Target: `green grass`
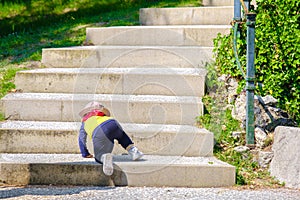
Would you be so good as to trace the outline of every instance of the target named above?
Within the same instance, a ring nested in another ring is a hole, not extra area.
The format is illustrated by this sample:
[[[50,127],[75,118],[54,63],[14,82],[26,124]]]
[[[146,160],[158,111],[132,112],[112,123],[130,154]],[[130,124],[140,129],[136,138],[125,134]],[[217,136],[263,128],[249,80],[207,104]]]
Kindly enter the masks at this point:
[[[0,68],[0,99],[8,92],[14,89],[13,80],[15,72],[26,67],[27,63],[31,61],[40,61],[43,48],[78,46],[82,45],[85,40],[85,31],[87,27],[103,26],[103,27],[112,26],[135,25],[139,25],[139,9],[143,7],[165,7],[188,6],[199,6],[201,1],[191,0],[184,0],[180,1],[170,0],[159,1],[153,0],[148,1],[140,0],[79,0],[54,0],[50,1],[38,0],[0,0]]]
[[[0,82],[1,88],[0,95],[3,96],[10,91],[12,91],[15,87],[15,85],[13,81],[15,76],[16,72],[24,68],[19,68],[9,67],[7,68],[1,69],[1,73],[3,73],[3,76],[1,77]],[[3,72],[2,71],[3,69]]]

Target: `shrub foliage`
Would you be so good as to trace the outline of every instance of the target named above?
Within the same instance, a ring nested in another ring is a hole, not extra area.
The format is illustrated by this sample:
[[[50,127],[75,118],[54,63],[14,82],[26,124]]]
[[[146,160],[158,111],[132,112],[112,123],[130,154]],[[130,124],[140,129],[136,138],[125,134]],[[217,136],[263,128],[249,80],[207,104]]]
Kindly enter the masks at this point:
[[[253,12],[257,12],[256,23],[256,33],[255,46],[256,56],[255,60],[256,74],[256,79],[258,83],[262,83],[262,88],[258,92],[262,95],[270,94],[279,100],[279,106],[290,114],[299,124],[300,120],[300,43],[300,12],[299,14],[300,1],[296,0],[256,0],[257,4],[257,9]],[[219,35],[215,40],[216,63],[220,72],[224,74],[229,74],[239,80],[243,86],[244,80],[240,71],[237,65],[233,50],[233,30],[230,35]],[[237,43],[238,51],[240,62],[244,70],[246,65],[246,25],[241,23],[241,33]]]

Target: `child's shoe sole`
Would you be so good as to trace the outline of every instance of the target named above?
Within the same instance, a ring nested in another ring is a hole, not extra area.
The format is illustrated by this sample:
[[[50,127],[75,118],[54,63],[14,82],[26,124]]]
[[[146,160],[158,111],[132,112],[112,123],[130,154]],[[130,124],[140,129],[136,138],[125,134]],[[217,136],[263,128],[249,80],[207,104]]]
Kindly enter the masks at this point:
[[[106,153],[108,154],[102,155],[104,156],[103,159],[103,171],[105,175],[110,176],[113,174],[113,157],[111,153]]]
[[[132,157],[133,162],[134,161],[138,160],[143,157],[143,153],[140,152],[138,153]]]

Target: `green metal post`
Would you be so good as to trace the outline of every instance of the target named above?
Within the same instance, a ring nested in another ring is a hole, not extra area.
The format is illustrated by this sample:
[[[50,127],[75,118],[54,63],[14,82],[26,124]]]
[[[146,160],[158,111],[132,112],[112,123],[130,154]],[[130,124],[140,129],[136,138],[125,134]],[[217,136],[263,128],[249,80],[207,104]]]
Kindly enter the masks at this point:
[[[244,0],[244,3],[247,9],[248,12],[250,8],[250,0]]]
[[[240,0],[234,0],[234,16],[233,20],[238,21],[240,22],[241,20],[241,4]]]
[[[254,64],[255,54],[255,22],[256,14],[254,13],[247,13],[246,16],[247,20],[246,25],[247,23],[247,62],[246,71],[247,69],[246,76],[246,99],[247,97],[246,104],[246,142],[248,146],[254,145],[254,130],[255,126],[254,111],[254,101],[255,79],[255,68]]]

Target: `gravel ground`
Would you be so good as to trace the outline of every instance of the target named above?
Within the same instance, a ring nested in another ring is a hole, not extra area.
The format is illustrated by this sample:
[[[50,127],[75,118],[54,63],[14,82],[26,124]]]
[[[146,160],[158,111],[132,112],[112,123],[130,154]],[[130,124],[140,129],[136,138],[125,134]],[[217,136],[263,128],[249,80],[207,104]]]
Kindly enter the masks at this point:
[[[0,187],[0,198],[29,200],[34,199],[62,199],[66,200],[89,199],[103,199],[108,200],[112,199],[133,200],[147,199],[151,200],[160,199],[169,200],[180,199],[203,199],[208,200],[218,199],[242,200],[240,199],[263,200],[271,199],[274,200],[282,200],[280,199],[289,200],[300,200],[300,190],[282,189],[273,189],[251,190],[244,190],[224,188],[162,188],[140,187],[65,187],[43,186],[29,186],[27,187]]]

